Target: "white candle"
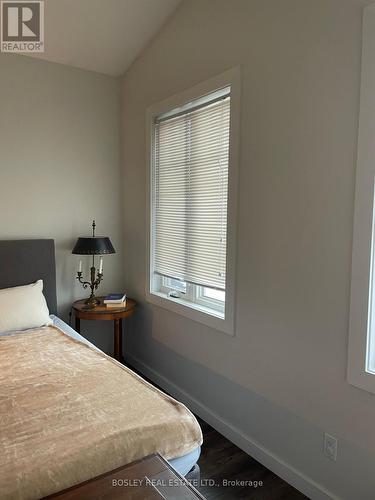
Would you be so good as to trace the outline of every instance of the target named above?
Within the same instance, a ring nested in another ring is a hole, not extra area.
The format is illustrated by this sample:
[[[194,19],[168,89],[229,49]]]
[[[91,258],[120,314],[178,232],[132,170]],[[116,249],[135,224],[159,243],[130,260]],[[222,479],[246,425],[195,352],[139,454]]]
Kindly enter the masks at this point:
[[[103,259],[104,258],[100,257],[99,270],[99,274],[102,274],[103,270]]]
[[[78,272],[82,272],[82,260],[79,260],[78,267]]]

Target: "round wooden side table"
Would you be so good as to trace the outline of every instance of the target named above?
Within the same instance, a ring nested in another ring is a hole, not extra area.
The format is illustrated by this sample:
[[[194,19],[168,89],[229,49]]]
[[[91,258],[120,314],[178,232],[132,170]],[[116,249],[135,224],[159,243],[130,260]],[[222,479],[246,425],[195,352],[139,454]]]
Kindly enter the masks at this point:
[[[132,315],[135,309],[136,303],[133,299],[127,298],[126,305],[114,308],[108,308],[103,302],[104,297],[96,297],[101,301],[95,308],[89,308],[85,302],[85,299],[74,302],[72,306],[75,316],[75,330],[80,334],[80,323],[81,319],[86,320],[99,320],[114,321],[114,358],[121,362],[123,361],[122,350],[122,320],[127,317]]]

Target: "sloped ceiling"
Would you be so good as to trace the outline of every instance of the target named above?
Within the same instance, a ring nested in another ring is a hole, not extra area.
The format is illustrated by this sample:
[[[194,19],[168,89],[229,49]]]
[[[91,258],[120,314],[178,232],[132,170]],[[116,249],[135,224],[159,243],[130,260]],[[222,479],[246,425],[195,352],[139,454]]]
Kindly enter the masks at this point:
[[[45,0],[45,52],[40,54],[28,54],[29,56],[111,75],[119,75],[123,74],[165,22],[182,0]]]

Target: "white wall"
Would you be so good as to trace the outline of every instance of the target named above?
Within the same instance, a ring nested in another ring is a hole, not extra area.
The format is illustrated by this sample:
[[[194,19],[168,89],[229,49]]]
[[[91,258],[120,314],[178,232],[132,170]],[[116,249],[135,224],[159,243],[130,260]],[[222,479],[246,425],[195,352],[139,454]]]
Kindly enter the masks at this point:
[[[274,468],[316,498],[326,489],[343,498],[358,500],[374,498],[375,397],[346,383],[346,373],[353,204],[359,100],[362,7],[366,2],[354,0],[186,0],[123,78],[123,129],[126,283],[128,292],[141,302],[128,339],[129,358],[200,411],[217,423],[240,443]],[[170,312],[148,305],[144,299],[145,276],[146,216],[145,110],[148,106],[239,64],[242,69],[241,160],[240,168],[236,332],[233,338]],[[323,430],[339,438],[338,460],[335,464],[322,455]]]
[[[118,253],[104,259],[104,282],[99,291],[104,293],[122,288],[122,248],[121,179],[119,129],[120,114],[119,109],[120,89],[118,79],[51,63],[39,61],[16,55],[1,55],[0,56],[0,239],[55,238],[57,261],[57,284],[60,315],[66,319],[68,309],[74,299],[84,297],[87,293],[75,281],[75,274],[77,257],[70,254],[76,239],[80,235],[90,235],[90,227],[93,217],[97,222],[97,233],[109,235]],[[98,344],[106,350],[112,350],[110,325],[96,325]],[[92,339],[95,334],[93,325],[82,321],[82,332]]]

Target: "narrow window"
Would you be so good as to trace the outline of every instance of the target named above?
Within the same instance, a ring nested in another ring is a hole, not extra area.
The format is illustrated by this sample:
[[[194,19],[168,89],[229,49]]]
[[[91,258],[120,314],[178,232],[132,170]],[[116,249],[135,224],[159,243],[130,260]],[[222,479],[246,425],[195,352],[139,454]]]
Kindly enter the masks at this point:
[[[363,23],[363,40],[360,113],[359,121],[358,154],[356,178],[352,263],[350,316],[349,333],[348,374],[348,381],[354,385],[375,394],[375,231],[374,216],[375,142],[374,138],[375,126],[375,91],[375,5],[365,7]]]
[[[151,151],[150,188],[150,269],[148,298],[153,302],[158,298],[157,304],[189,316],[199,321],[203,314],[225,321],[229,314],[233,319],[233,301],[229,301],[232,311],[228,306],[228,205],[231,170],[232,104],[232,89],[230,84],[186,101],[181,100],[178,105],[161,112],[153,112],[150,118]],[[183,308],[199,312],[199,316],[184,312]],[[233,283],[233,265],[229,279]],[[235,185],[235,175],[232,184]]]

